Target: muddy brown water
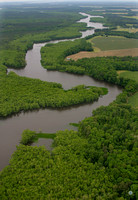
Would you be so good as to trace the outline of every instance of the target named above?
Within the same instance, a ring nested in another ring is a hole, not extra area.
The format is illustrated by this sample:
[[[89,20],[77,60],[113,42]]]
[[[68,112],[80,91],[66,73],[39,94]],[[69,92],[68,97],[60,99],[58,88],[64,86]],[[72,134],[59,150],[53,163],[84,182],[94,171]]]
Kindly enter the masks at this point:
[[[20,70],[7,70],[9,71],[13,71],[19,75],[34,78],[38,78],[44,81],[47,81],[61,83],[66,90],[74,86],[78,85],[83,84],[91,86],[104,87],[108,88],[108,94],[102,97],[96,102],[92,103],[94,104],[81,105],[59,110],[47,109],[41,109],[37,111],[22,112],[18,114],[8,118],[0,120],[0,170],[8,164],[12,154],[16,149],[16,145],[20,145],[19,144],[21,137],[22,131],[25,129],[29,129],[34,130],[39,132],[40,131],[48,133],[53,133],[59,130],[72,129],[74,128],[68,124],[74,122],[78,122],[82,120],[86,117],[92,116],[92,110],[96,109],[102,105],[106,106],[114,100],[115,100],[117,95],[123,91],[119,87],[103,82],[97,81],[90,77],[83,75],[84,76],[70,74],[62,72],[48,71],[42,67],[40,62],[41,58],[40,51],[41,47],[47,43],[41,44],[34,44],[33,49],[28,51],[26,55],[26,60],[27,64],[25,68]],[[90,18],[90,15],[87,15],[88,17],[79,22],[87,22],[88,27],[103,28],[101,24],[97,23],[93,23],[89,22]],[[52,140],[46,140],[40,139],[37,145],[45,145],[49,149],[51,148],[50,145],[52,142]],[[82,37],[86,37],[86,36],[94,33],[94,29],[83,32]],[[55,43],[60,42],[60,41],[50,41]],[[86,15],[82,13],[82,15]],[[62,40],[63,41],[67,40]]]

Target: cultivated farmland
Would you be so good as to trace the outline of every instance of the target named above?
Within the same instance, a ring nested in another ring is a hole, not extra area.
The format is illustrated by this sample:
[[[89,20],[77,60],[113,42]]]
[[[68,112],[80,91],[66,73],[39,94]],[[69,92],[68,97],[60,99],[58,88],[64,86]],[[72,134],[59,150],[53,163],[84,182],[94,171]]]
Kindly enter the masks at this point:
[[[99,48],[101,51],[112,50],[124,49],[137,48],[138,46],[138,39],[127,38],[123,37],[115,36],[107,36],[109,37],[103,36],[99,36],[97,37],[92,38],[94,39],[89,40],[92,44],[95,47]]]
[[[134,57],[138,56],[138,48],[133,48],[135,49],[129,49],[113,50],[106,51],[94,52],[87,52],[83,51],[73,55],[67,57],[73,60],[76,60],[84,58],[99,57],[115,56],[123,57],[126,56],[130,56]]]

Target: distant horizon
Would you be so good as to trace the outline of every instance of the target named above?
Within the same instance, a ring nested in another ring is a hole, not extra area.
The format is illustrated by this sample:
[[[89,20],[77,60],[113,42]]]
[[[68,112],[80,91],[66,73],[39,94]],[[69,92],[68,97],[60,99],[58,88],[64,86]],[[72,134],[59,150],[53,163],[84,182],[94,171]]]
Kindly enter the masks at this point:
[[[109,3],[114,2],[114,3],[117,2],[122,2],[120,3],[124,2],[125,4],[125,2],[129,3],[127,2],[133,3],[131,2],[136,3],[138,3],[138,0],[85,0],[87,1],[83,0],[39,0],[41,1],[37,0],[0,0],[0,3],[13,3],[11,2],[16,3],[16,2],[20,3],[25,2],[37,3],[35,2],[40,3],[38,2],[43,3],[45,3],[54,2],[52,3],[56,2],[54,3],[59,2],[72,2],[70,1],[76,2],[74,1],[79,2],[79,1],[84,2],[92,2],[90,3],[97,2],[111,2]]]

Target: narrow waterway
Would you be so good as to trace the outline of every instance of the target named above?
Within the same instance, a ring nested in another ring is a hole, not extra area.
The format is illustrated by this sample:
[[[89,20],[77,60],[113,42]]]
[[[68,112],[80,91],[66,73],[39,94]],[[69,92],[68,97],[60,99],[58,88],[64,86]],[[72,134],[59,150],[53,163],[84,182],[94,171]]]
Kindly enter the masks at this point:
[[[26,55],[26,60],[27,64],[25,68],[20,70],[11,70],[19,75],[34,78],[38,78],[44,81],[57,82],[62,84],[64,89],[68,89],[74,86],[78,85],[83,84],[91,86],[104,87],[108,88],[108,94],[104,96],[97,101],[92,104],[85,105],[72,107],[65,109],[60,110],[46,109],[41,109],[38,111],[32,111],[18,114],[13,116],[6,119],[0,120],[0,170],[9,163],[9,160],[12,154],[16,149],[16,145],[18,145],[21,138],[22,131],[25,129],[29,129],[34,130],[39,132],[40,131],[49,133],[53,133],[59,130],[72,129],[72,127],[68,124],[71,122],[78,122],[82,120],[86,117],[91,116],[93,110],[103,105],[107,106],[111,102],[116,99],[116,97],[121,91],[121,89],[114,85],[109,84],[104,82],[97,81],[90,77],[86,76],[75,75],[61,72],[52,71],[48,71],[42,67],[40,62],[41,58],[40,51],[41,47],[47,43],[41,44],[34,44],[33,49],[28,51]],[[80,20],[80,22],[86,22],[88,27],[94,27],[94,29],[89,30],[82,33],[82,37],[93,34],[95,29],[100,28],[104,28],[102,24],[89,22],[91,16],[87,15],[87,18]],[[50,148],[51,140],[46,141],[40,140],[40,144],[44,144],[48,148]],[[56,43],[61,41],[51,41],[51,43]],[[85,16],[86,14],[82,13],[80,13]],[[68,40],[61,40],[66,41]]]

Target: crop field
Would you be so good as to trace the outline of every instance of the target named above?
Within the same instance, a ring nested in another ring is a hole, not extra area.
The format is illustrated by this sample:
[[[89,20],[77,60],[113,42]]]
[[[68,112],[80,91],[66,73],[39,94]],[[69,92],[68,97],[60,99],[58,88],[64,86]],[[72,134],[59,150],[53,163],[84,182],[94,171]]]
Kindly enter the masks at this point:
[[[123,17],[135,19],[138,19],[138,16],[123,16]]]
[[[73,55],[68,56],[68,58],[73,59],[71,60],[76,60],[84,58],[99,57],[115,56],[123,57],[126,56],[130,56],[134,57],[138,56],[138,48],[133,48],[135,49],[129,49],[113,50],[106,51],[94,52],[87,52],[83,51]]]
[[[99,36],[97,37],[92,38],[94,39],[89,40],[93,45],[94,46],[100,49],[101,51],[112,50],[124,49],[137,48],[138,46],[138,39],[132,39],[131,37],[131,39],[123,37],[115,36],[107,36],[109,37],[103,36]]]
[[[119,12],[117,13],[113,13],[111,14],[121,15],[125,15],[129,13],[123,13]]]

